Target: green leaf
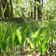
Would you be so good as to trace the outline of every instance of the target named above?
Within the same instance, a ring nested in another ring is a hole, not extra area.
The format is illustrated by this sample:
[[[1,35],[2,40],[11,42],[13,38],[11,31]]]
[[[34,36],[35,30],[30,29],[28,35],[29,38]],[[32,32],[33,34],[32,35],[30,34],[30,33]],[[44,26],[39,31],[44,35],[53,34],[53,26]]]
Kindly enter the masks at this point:
[[[14,48],[15,44],[15,35],[16,34],[12,33],[12,48]]]
[[[34,45],[31,41],[30,38],[27,38],[27,42],[29,43],[31,48],[34,49]]]
[[[46,35],[47,29],[44,29],[41,34],[42,35],[39,35],[44,37]]]
[[[33,50],[34,49],[34,45],[30,40],[30,46]]]
[[[7,54],[9,50],[10,39],[9,41],[10,37],[8,37],[7,40],[6,50]]]
[[[32,35],[33,38],[37,38],[38,35],[40,31],[40,29],[39,29],[34,33]]]
[[[27,42],[30,43],[30,38],[27,38]]]
[[[20,30],[17,29],[16,32],[16,34],[21,45],[22,41],[22,38]]]

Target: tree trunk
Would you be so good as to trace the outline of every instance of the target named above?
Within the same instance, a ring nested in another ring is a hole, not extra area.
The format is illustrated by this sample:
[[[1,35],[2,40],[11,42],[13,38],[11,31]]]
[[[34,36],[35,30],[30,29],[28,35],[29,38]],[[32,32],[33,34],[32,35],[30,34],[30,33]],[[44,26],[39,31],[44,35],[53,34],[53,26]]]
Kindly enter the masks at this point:
[[[10,13],[8,12],[10,12],[9,7],[9,2],[8,4],[7,0],[2,0],[2,7],[4,12],[4,16],[5,18],[9,18],[10,17]]]
[[[32,7],[33,2],[34,1],[30,0],[30,20],[34,19],[33,18],[33,5]]]
[[[31,19],[33,19],[33,12],[31,12]]]
[[[36,20],[36,0],[34,0],[35,4],[34,9],[34,20]]]
[[[10,5],[11,9],[10,13],[11,11],[11,18],[13,18],[13,11],[12,0],[10,0]]]
[[[2,4],[1,0],[0,1],[0,18],[2,15],[1,8]]]
[[[10,21],[10,18],[13,18],[13,9],[12,4],[12,0],[2,0],[2,4],[3,10],[5,9],[4,13],[4,17],[9,19]]]
[[[37,7],[38,12],[37,16],[38,14],[38,20],[41,21],[42,21],[42,10],[41,12],[42,8],[42,5],[39,5]],[[36,1],[39,2],[41,4],[41,1],[39,0]]]
[[[43,0],[42,1],[42,8],[43,6]]]

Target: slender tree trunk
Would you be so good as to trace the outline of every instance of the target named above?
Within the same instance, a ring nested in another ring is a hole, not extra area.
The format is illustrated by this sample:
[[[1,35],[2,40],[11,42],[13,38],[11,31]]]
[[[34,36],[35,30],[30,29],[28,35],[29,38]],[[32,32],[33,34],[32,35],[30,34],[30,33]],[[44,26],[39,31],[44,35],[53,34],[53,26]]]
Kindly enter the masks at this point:
[[[33,19],[33,13],[32,9],[33,11],[32,0],[30,0],[30,10],[31,8],[30,13],[30,18]]]
[[[43,6],[43,0],[42,1],[42,8]]]
[[[34,20],[36,20],[36,0],[34,0],[35,4],[34,9]]]
[[[13,9],[12,0],[10,0],[10,4],[11,10],[11,18],[13,18]]]
[[[13,6],[12,6],[12,0],[2,0],[3,11],[5,9],[4,16],[5,18],[8,18],[10,20],[10,18],[13,18]],[[6,8],[6,9],[5,9]]]
[[[1,11],[1,7],[2,3],[1,0],[0,1],[0,18],[2,15]]]
[[[31,12],[31,19],[33,19],[33,12]]]
[[[2,0],[2,7],[4,12],[4,16],[5,18],[9,18],[10,16],[9,10],[10,12],[9,7],[9,2],[8,4],[7,0]]]
[[[38,5],[37,8],[38,12],[37,16],[38,14],[38,20],[41,21],[42,21],[42,10],[41,12],[42,8],[42,5]],[[40,3],[42,2],[39,0],[36,1]]]

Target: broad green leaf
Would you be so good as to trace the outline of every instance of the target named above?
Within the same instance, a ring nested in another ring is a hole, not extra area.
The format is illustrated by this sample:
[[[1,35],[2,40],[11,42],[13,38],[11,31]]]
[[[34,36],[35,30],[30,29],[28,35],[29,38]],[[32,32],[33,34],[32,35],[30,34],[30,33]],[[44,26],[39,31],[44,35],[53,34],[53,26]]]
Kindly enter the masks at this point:
[[[9,50],[10,39],[9,41],[10,37],[8,37],[7,40],[6,50],[7,54]]]
[[[12,48],[14,48],[15,44],[15,34],[13,32],[12,37]]]
[[[2,45],[2,25],[0,25],[0,49]]]
[[[2,35],[2,39],[1,43],[3,44],[4,41],[6,37],[7,28],[6,27],[6,32],[5,30],[3,37]]]
[[[22,41],[22,38],[20,30],[17,29],[16,32],[16,34],[21,45]]]
[[[45,37],[44,36],[46,35],[47,29],[44,29],[40,35],[41,36]]]
[[[34,49],[34,45],[30,40],[30,46],[33,50]]]
[[[27,42],[30,43],[30,38],[27,38]]]
[[[34,45],[31,41],[30,38],[27,38],[27,42],[31,45],[29,46],[34,49]]]
[[[41,43],[44,41],[44,37],[42,36],[41,37],[40,35],[39,40]]]
[[[37,37],[40,31],[40,29],[38,29],[33,35],[32,33],[32,37],[35,38]]]

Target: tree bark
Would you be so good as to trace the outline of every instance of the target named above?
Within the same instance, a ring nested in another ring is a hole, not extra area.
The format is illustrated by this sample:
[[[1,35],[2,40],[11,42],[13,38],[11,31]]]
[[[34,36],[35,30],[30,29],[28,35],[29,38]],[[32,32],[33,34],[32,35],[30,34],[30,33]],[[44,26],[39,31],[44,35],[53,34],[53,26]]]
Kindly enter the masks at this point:
[[[7,18],[5,17],[9,18],[10,16],[9,10],[10,12],[9,7],[9,2],[8,4],[7,0],[2,0],[2,7],[4,11],[4,17]]]
[[[34,9],[34,20],[36,20],[36,0],[34,0],[35,4]]]
[[[0,18],[2,15],[1,8],[2,4],[1,0],[0,1]]]
[[[2,0],[2,8],[3,8],[3,11],[5,9],[5,11],[4,11],[4,17],[7,18],[10,20],[10,18],[13,18],[13,6],[12,6],[12,0],[10,0],[8,1],[8,0]],[[6,8],[6,9],[5,8]]]
[[[12,0],[10,0],[10,4],[11,10],[11,18],[13,18],[13,9]]]
[[[42,1],[42,8],[43,6],[43,0]]]
[[[42,21],[42,5],[39,5],[37,7],[38,12],[37,16],[38,14],[38,20],[41,21]],[[39,0],[36,1],[39,2],[41,4],[41,1]]]
[[[33,13],[32,9],[33,11],[32,1],[30,0],[30,6],[31,10],[30,11],[30,15],[31,17],[29,18],[33,19]]]

